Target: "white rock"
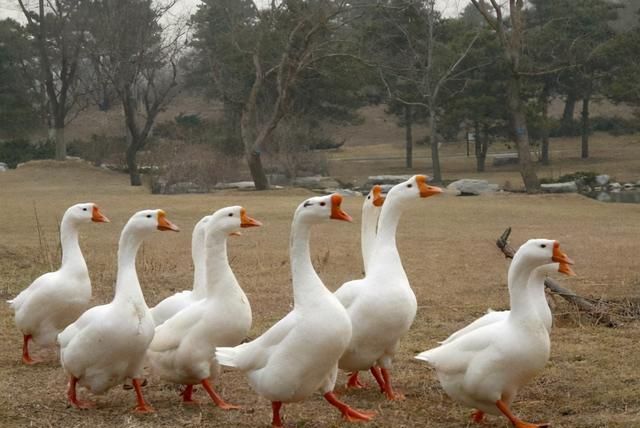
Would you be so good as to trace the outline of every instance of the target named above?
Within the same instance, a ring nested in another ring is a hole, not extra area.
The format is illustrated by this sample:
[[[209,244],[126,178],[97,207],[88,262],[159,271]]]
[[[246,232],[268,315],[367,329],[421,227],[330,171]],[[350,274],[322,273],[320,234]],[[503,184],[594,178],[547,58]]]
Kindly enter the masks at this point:
[[[255,188],[254,182],[252,181],[241,181],[239,182],[221,183],[217,183],[214,187],[214,189],[220,190],[225,189],[251,189]]]
[[[375,176],[369,176],[367,181],[367,185],[368,184],[372,186],[376,184],[390,184],[394,185],[405,181],[411,178],[411,175],[377,175]]]
[[[320,176],[311,176],[307,177],[302,177],[296,178],[293,182],[294,186],[302,187],[310,189],[316,189],[339,188],[340,184],[332,177]]]
[[[7,164],[3,162],[0,162],[0,172],[4,172],[8,170],[9,168]]]
[[[449,184],[447,187],[448,190],[457,191],[461,195],[478,195],[482,193],[491,192],[496,192],[500,187],[496,184],[490,184],[487,180],[469,179],[460,179]]]
[[[578,187],[574,181],[569,181],[571,182],[555,183],[545,184],[541,184],[541,189],[546,192],[553,193],[573,193],[578,191]]]
[[[602,186],[606,185],[609,181],[610,180],[610,176],[606,174],[602,174],[595,177],[596,182],[600,185]]]

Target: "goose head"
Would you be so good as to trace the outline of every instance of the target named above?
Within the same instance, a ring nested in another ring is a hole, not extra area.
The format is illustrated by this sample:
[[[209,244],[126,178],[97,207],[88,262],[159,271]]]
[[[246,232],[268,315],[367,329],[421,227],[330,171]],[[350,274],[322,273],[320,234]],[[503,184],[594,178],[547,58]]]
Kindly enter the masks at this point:
[[[532,268],[537,268],[544,265],[550,265],[544,269],[549,269],[569,275],[575,275],[570,266],[573,262],[561,249],[558,241],[543,239],[531,239],[521,246],[515,254],[514,261],[516,257]]]
[[[297,221],[307,223],[317,223],[332,219],[352,222],[351,216],[342,210],[341,205],[343,199],[341,195],[335,193],[330,195],[314,197],[308,199],[301,203],[296,210],[294,217]]]
[[[220,231],[230,235],[235,235],[239,234],[236,229],[252,227],[258,227],[262,225],[261,222],[248,216],[245,209],[240,206],[230,206],[218,210],[211,215],[205,226],[207,235],[215,232]]]
[[[393,196],[394,199],[402,200],[406,200],[420,198],[424,198],[442,193],[442,189],[438,187],[429,185],[427,183],[427,177],[424,175],[415,175],[407,180],[394,186],[387,194],[387,198]]]
[[[96,204],[92,203],[81,203],[74,205],[67,210],[65,214],[65,217],[72,220],[75,223],[104,222],[109,222],[108,218],[102,214],[99,208]]]
[[[131,217],[125,228],[134,231],[138,234],[147,235],[157,230],[164,231],[172,231],[177,232],[180,230],[177,226],[167,219],[165,211],[161,209],[153,209],[149,210],[143,210],[136,213]]]
[[[382,194],[382,187],[379,185],[374,185],[369,193],[366,198],[364,204],[364,209],[376,207],[379,208],[383,205],[385,198]]]

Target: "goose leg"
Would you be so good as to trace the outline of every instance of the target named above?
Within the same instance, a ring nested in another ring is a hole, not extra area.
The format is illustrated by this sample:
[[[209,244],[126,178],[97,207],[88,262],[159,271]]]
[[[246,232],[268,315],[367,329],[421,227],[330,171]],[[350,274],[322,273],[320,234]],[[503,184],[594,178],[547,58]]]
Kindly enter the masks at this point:
[[[218,407],[224,410],[240,409],[240,406],[234,405],[227,403],[223,400],[219,394],[217,394],[210,384],[208,379],[204,379],[201,383],[213,401],[216,405]]]
[[[380,371],[380,368],[376,366],[372,366],[370,369],[371,372],[379,386],[381,392],[385,392],[385,383]]]
[[[71,376],[69,381],[67,395],[69,402],[75,407],[79,409],[86,409],[90,408],[95,407],[95,403],[88,401],[79,400],[76,393],[77,377]]]
[[[155,411],[152,407],[145,402],[142,392],[140,379],[132,379],[132,383],[136,394],[137,404],[133,411],[137,413],[151,413]]]
[[[484,423],[485,414],[483,411],[479,410],[474,410],[471,415],[471,418],[473,422],[477,424],[481,424]]]
[[[358,389],[364,388],[366,385],[361,382],[358,378],[359,373],[360,372],[356,371],[349,376],[347,383],[347,388],[351,388]]]
[[[324,394],[324,397],[330,404],[339,409],[343,416],[346,420],[351,422],[362,421],[368,421],[372,419],[376,412],[366,412],[357,410],[352,408],[343,402],[340,401],[333,392],[328,392]]]
[[[400,393],[393,390],[390,379],[390,375],[387,369],[383,368],[380,368],[384,382],[384,392],[388,400],[404,400],[404,394]]]
[[[183,398],[182,402],[184,403],[182,404],[199,404],[199,402],[191,397],[194,389],[194,385],[190,384],[186,385],[184,390],[181,394]]]
[[[32,335],[23,335],[23,345],[22,358],[22,362],[27,365],[32,365],[38,362],[38,361],[32,358],[29,353],[29,349],[28,344],[31,339],[32,339]]]
[[[272,427],[280,428],[284,426],[283,425],[280,415],[280,410],[282,406],[282,402],[278,401],[274,401],[273,403],[272,401],[272,410],[273,414],[272,421]]]
[[[506,403],[499,399],[496,403],[497,408],[505,415],[516,428],[547,428],[551,425],[547,423],[537,424],[528,423],[521,420],[514,415],[512,413]]]

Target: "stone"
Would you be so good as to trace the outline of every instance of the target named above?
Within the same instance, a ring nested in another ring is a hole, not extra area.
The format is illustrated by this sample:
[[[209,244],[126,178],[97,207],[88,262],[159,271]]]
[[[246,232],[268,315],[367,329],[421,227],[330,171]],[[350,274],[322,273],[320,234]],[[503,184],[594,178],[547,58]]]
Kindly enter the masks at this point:
[[[364,193],[354,190],[342,188],[337,188],[339,189],[325,189],[326,194],[336,193],[340,194],[342,196],[349,196],[362,197]]]
[[[166,185],[164,193],[167,194],[174,194],[197,193],[207,193],[207,189],[204,188],[195,183],[191,182],[179,182],[170,185]]]
[[[609,183],[610,177],[610,176],[606,174],[602,174],[595,177],[595,181],[601,186],[603,186]]]
[[[499,154],[493,155],[492,160],[492,166],[514,165],[519,163],[519,158],[517,153],[503,153]]]
[[[321,176],[317,176],[301,177],[294,179],[292,185],[309,189],[324,189],[331,188],[333,189],[340,188],[340,183],[332,177]]]
[[[272,174],[268,174],[267,177],[270,184],[271,185],[288,185],[290,180],[289,179],[285,174],[278,173],[274,173]]]
[[[569,182],[541,184],[541,190],[545,192],[552,193],[574,193],[578,191],[578,187],[574,180]]]
[[[609,184],[609,190],[614,191],[619,191],[622,189],[622,185],[620,183],[616,182]]]
[[[0,172],[4,172],[8,170],[9,168],[7,164],[3,162],[0,162]]]
[[[623,186],[624,190],[630,190],[634,188],[635,187],[633,183],[625,183]]]
[[[460,179],[449,184],[446,189],[450,190],[457,191],[460,196],[467,195],[479,195],[482,193],[491,192],[495,192],[499,190],[499,186],[496,184],[490,184],[487,180],[469,179]]]
[[[374,176],[369,176],[367,180],[367,184],[371,187],[376,184],[389,184],[393,185],[398,184],[407,180],[411,178],[411,175],[378,175]]]
[[[213,188],[217,190],[232,189],[236,189],[247,190],[256,188],[253,181],[240,181],[238,182],[231,182],[227,183],[221,182],[216,184]]]

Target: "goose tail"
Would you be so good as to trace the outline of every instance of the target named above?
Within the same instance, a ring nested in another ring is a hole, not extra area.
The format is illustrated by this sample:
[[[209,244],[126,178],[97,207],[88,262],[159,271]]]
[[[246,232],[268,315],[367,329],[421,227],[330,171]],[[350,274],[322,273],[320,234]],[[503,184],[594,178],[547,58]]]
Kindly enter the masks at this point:
[[[233,367],[237,367],[237,363],[236,358],[238,353],[235,347],[218,347],[216,349],[215,356],[219,364],[224,366]]]

